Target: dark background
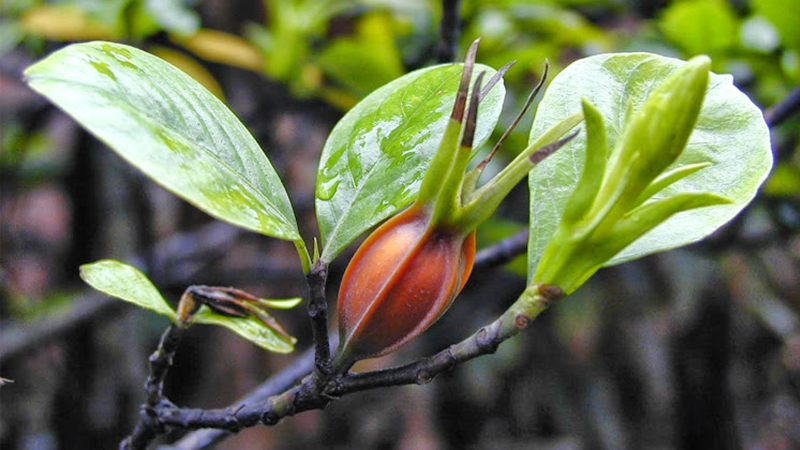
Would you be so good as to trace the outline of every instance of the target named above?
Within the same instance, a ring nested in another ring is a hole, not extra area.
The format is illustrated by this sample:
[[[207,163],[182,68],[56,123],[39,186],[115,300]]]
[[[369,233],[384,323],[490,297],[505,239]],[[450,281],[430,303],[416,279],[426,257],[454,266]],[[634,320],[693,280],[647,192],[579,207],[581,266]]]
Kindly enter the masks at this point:
[[[447,2],[459,6],[457,60],[475,36],[483,39],[478,61],[497,67],[514,58],[519,62],[507,75],[508,102],[495,139],[508,124],[549,58],[554,74],[576,58],[606,51],[650,51],[682,58],[705,52],[714,58],[714,71],[733,73],[737,85],[769,114],[778,167],[759,197],[735,221],[702,243],[600,271],[587,285],[535,321],[523,334],[503,344],[496,355],[472,360],[423,387],[390,388],[350,395],[321,410],[286,419],[279,426],[247,429],[217,445],[222,449],[800,449],[800,121],[790,93],[800,84],[800,46],[787,21],[800,16],[789,1],[783,18],[769,14],[771,1],[534,1]],[[437,2],[223,1],[174,2],[183,8],[140,25],[144,1],[8,1],[2,5],[0,84],[2,151],[0,171],[0,376],[14,381],[0,387],[0,446],[5,450],[113,448],[131,431],[144,396],[147,360],[168,320],[90,291],[77,277],[78,265],[106,257],[136,263],[173,302],[188,284],[233,285],[265,297],[305,296],[305,283],[292,245],[216,222],[146,179],[21,82],[23,68],[70,41],[100,38],[118,40],[153,51],[200,77],[210,77],[233,109],[256,136],[287,185],[306,241],[314,237],[313,190],[317,160],[326,136],[339,117],[362,96],[400,74],[449,57],[439,41],[442,5]],[[196,326],[181,345],[165,393],[179,405],[207,408],[225,407],[292,362],[296,355],[271,355],[223,329]],[[397,353],[361,367],[380,367],[414,360],[462,339],[506,309],[526,285],[517,263],[474,274],[458,301],[437,325]],[[516,232],[527,224],[527,191],[522,185],[480,233],[481,246]],[[212,36],[211,43],[178,37],[174,21],[188,14],[204,27],[244,38],[234,44]],[[303,306],[275,314],[305,350],[312,342]],[[331,303],[352,248],[332,263],[329,287]],[[510,139],[500,161],[522,148],[529,120]],[[295,24],[279,11],[278,3],[294,5],[303,15]],[[182,437],[175,431],[159,441],[164,445]],[[769,108],[789,102],[786,115]],[[265,42],[265,32],[281,44]]]

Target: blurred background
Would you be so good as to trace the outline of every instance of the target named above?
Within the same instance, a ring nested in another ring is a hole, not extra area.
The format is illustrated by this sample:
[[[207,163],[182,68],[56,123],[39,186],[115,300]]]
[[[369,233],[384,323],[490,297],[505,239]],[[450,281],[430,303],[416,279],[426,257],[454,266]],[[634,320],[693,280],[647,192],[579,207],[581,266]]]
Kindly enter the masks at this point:
[[[312,206],[316,163],[328,132],[342,115],[369,92],[408,71],[452,58],[461,59],[469,41],[482,37],[478,61],[495,67],[518,60],[506,77],[507,105],[495,138],[508,126],[549,59],[553,75],[578,58],[603,52],[644,51],[685,58],[704,52],[713,58],[715,72],[733,74],[737,86],[768,114],[777,166],[758,198],[733,222],[705,242],[600,271],[587,285],[546,313],[521,335],[503,344],[497,354],[464,364],[424,387],[391,388],[349,395],[326,408],[284,420],[279,426],[250,428],[215,445],[220,449],[777,449],[800,449],[800,118],[797,103],[787,111],[772,109],[800,86],[800,0],[548,0],[444,1],[458,10],[458,49],[454,56],[439,44],[443,3],[423,0],[1,0],[0,17],[0,375],[5,379],[0,390],[0,445],[4,450],[113,449],[133,429],[144,394],[147,360],[168,320],[89,290],[78,278],[78,265],[106,257],[139,265],[173,302],[189,284],[235,286],[271,298],[305,295],[305,283],[292,245],[216,222],[146,179],[21,82],[26,66],[70,42],[99,39],[129,43],[158,55],[186,71],[225,101],[252,131],[286,183],[308,243],[317,234]],[[166,393],[178,405],[202,408],[225,407],[286,366],[298,355],[270,355],[222,328],[197,326],[188,331],[167,380]],[[362,366],[375,368],[414,360],[462,339],[506,309],[525,286],[523,259],[504,267],[475,272],[461,297],[441,321],[400,352]],[[523,184],[505,201],[498,216],[478,231],[482,247],[527,227],[527,190]],[[304,306],[275,315],[298,340],[298,354],[312,343]],[[495,168],[524,147],[531,120],[527,118],[510,138]],[[329,287],[332,313],[338,284],[352,248],[332,263]],[[157,441],[165,446],[181,439],[183,432],[170,432]]]

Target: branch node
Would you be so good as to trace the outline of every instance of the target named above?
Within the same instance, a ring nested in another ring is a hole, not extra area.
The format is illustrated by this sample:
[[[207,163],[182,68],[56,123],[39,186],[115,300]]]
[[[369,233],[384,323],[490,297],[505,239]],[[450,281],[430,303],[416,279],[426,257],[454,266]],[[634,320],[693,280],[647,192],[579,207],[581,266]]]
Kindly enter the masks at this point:
[[[489,333],[486,327],[482,327],[478,332],[476,335],[476,340],[477,342],[479,347],[483,345],[483,343],[487,341],[488,335]]]
[[[271,410],[263,413],[261,417],[261,421],[263,425],[268,426],[272,426],[276,425],[280,422],[281,418],[272,411]]]
[[[244,427],[239,420],[236,415],[245,405],[242,405],[235,408],[227,408],[227,414],[224,419],[224,423],[222,425],[226,430],[235,433],[237,433],[243,429]]]
[[[418,385],[422,385],[430,383],[433,379],[436,376],[425,369],[422,369],[417,372],[416,376],[416,380],[415,380]]]
[[[522,329],[526,328],[529,324],[530,322],[530,318],[523,314],[518,314],[515,318],[515,324],[516,328],[521,330]]]
[[[561,299],[564,298],[565,294],[563,290],[559,286],[551,285],[539,285],[539,292],[545,301],[545,306],[548,308]]]
[[[150,429],[153,433],[160,434],[164,433],[165,427],[163,423],[160,419],[159,414],[153,407],[146,405],[142,405],[139,416],[140,416],[140,422],[146,427]]]

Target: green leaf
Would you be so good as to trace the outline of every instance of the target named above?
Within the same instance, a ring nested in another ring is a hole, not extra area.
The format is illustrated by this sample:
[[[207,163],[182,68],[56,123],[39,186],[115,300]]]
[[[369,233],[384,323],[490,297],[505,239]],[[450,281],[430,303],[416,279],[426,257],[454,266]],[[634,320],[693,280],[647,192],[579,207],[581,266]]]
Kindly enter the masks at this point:
[[[135,267],[116,260],[103,260],[80,266],[80,276],[90,286],[110,296],[116,297],[168,317],[172,320],[176,321],[176,314],[147,276]],[[191,323],[197,323],[222,326],[232,331],[251,342],[267,350],[279,353],[291,353],[294,349],[294,342],[287,340],[269,328],[255,316],[244,318],[225,317],[214,313],[204,305],[193,317]],[[281,300],[262,299],[265,303],[273,303],[279,308],[290,308],[296,306],[302,299],[296,298]]]
[[[204,305],[193,317],[192,322],[196,323],[222,326],[264,349],[278,353],[291,353],[294,349],[294,343],[285,339],[264,325],[259,319],[254,316],[242,318],[227,317],[213,313],[209,308]]]
[[[662,190],[666,187],[690,175],[711,165],[711,163],[700,163],[698,164],[693,164],[677,167],[675,169],[665,172],[660,175],[645,189],[637,200],[637,205],[640,205]]]
[[[299,305],[302,301],[302,297],[293,297],[295,298],[279,299],[260,299],[263,305],[275,309],[291,309]]]
[[[316,184],[316,211],[323,243],[322,260],[330,261],[344,248],[363,232],[407,205],[416,197],[424,174],[443,136],[453,106],[463,64],[449,64],[419,70],[406,75],[373,92],[345,115],[332,131],[323,149]],[[505,90],[501,81],[480,103],[475,140],[476,149],[486,141],[497,123],[502,106]],[[496,72],[493,68],[478,64],[474,70],[474,77],[484,70],[489,78]]]
[[[730,5],[727,0],[685,0],[672,3],[665,11],[659,24],[661,29],[668,39],[678,45],[690,56],[705,53],[713,53],[725,50],[735,46],[739,41],[739,25],[736,13]]]
[[[616,245],[622,248],[668,218],[680,212],[698,208],[729,203],[730,199],[703,192],[693,192],[691,193],[680,193],[672,196],[647,203],[629,212],[614,228],[613,233],[616,239],[607,245]]]
[[[752,7],[756,13],[766,17],[775,27],[779,32],[785,44],[795,49],[800,50],[800,13],[800,0],[753,0]]]
[[[58,51],[27,69],[25,74],[31,88],[48,98],[120,155],[164,187],[216,218],[262,234],[297,242],[300,238],[290,200],[276,172],[250,133],[228,108],[192,78],[159,58],[129,46],[98,41],[71,45]]]
[[[337,38],[330,45],[320,52],[318,59],[321,68],[326,75],[351,91],[362,97],[392,80],[401,76],[404,72],[402,56],[397,48],[391,20],[388,15],[379,13],[366,14],[358,23],[356,36]]]
[[[154,17],[159,24],[166,30],[184,35],[189,35],[197,31],[200,26],[200,17],[198,13],[194,11],[182,0],[145,0],[145,7]]]
[[[679,213],[646,234],[614,257],[607,265],[616,264],[700,240],[730,220],[750,202],[772,166],[772,155],[768,128],[759,109],[733,85],[730,75],[710,74],[705,100],[696,126],[683,153],[666,171],[694,164],[711,163],[708,167],[674,182],[656,194],[654,200],[685,192],[707,192],[733,200],[730,204],[713,206]],[[605,54],[583,59],[569,66],[554,79],[539,105],[530,136],[533,140],[565,117],[581,109],[581,98],[587,98],[597,107],[604,119],[609,148],[614,148],[624,127],[628,104],[637,111],[652,90],[684,62],[651,54],[636,53],[632,54]],[[530,217],[529,272],[536,267],[543,251],[557,227],[567,201],[575,188],[584,166],[586,143],[585,132],[536,167],[529,176],[531,199]]]
[[[119,298],[168,317],[174,321],[176,314],[147,276],[138,269],[132,266],[116,260],[102,260],[80,266],[80,276],[84,281],[95,289],[111,296]]]

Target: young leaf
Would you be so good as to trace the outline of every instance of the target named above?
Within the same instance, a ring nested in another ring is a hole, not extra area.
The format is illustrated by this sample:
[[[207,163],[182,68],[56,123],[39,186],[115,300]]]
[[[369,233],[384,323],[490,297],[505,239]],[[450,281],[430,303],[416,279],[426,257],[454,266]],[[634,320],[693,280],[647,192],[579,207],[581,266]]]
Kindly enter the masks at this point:
[[[294,339],[288,341],[277,333],[266,327],[257,317],[253,316],[245,318],[240,318],[228,317],[213,313],[208,307],[204,306],[193,316],[193,322],[197,323],[222,326],[232,331],[240,336],[264,349],[278,353],[291,353],[294,349]]]
[[[95,289],[108,295],[119,298],[168,317],[175,321],[175,312],[144,273],[135,267],[116,260],[101,260],[96,262],[80,266],[80,276],[84,281]]]
[[[316,184],[316,211],[323,243],[322,260],[330,261],[345,247],[366,230],[409,204],[416,196],[424,173],[441,141],[455,98],[462,69],[462,64],[451,64],[422,69],[408,74],[376,90],[347,113],[332,131],[323,149]],[[480,103],[474,147],[478,148],[489,137],[499,118],[505,91],[501,81]],[[485,71],[487,79],[495,73],[494,69],[478,64],[474,70],[474,76]]]
[[[97,290],[111,296],[124,300],[168,317],[172,320],[176,321],[176,314],[147,276],[135,267],[116,260],[101,260],[80,266],[80,276],[88,284]],[[192,318],[192,322],[213,325],[223,326],[262,348],[279,353],[291,353],[294,349],[294,338],[288,340],[268,327],[255,316],[243,318],[222,316],[214,313],[206,306],[202,307]],[[302,299],[293,298],[284,300],[260,299],[266,304],[278,305],[277,308],[290,308],[297,305]]]
[[[25,73],[30,86],[62,109],[128,161],[164,187],[216,218],[265,235],[298,242],[300,238],[291,203],[278,175],[251,134],[228,108],[192,78],[164,61],[147,53],[125,45],[98,41],[71,45],[58,51],[27,69]]]
[[[732,84],[732,76],[710,74],[706,96],[695,128],[683,153],[667,170],[671,171],[689,165],[707,163],[711,165],[676,181],[655,194],[655,200],[684,192],[707,192],[730,199],[731,203],[681,212],[647,233],[612,259],[607,265],[612,265],[694,242],[708,235],[730,220],[750,202],[771,168],[772,160],[769,132],[760,110]],[[648,53],[598,55],[575,62],[559,74],[552,82],[540,103],[531,132],[532,141],[565,117],[581,109],[581,98],[587,98],[595,105],[604,119],[609,149],[614,148],[626,123],[626,113],[629,103],[635,113],[652,91],[684,62]],[[529,176],[531,199],[530,217],[529,272],[536,267],[543,251],[558,225],[566,204],[583,170],[587,137],[582,132],[577,138],[535,168]]]

